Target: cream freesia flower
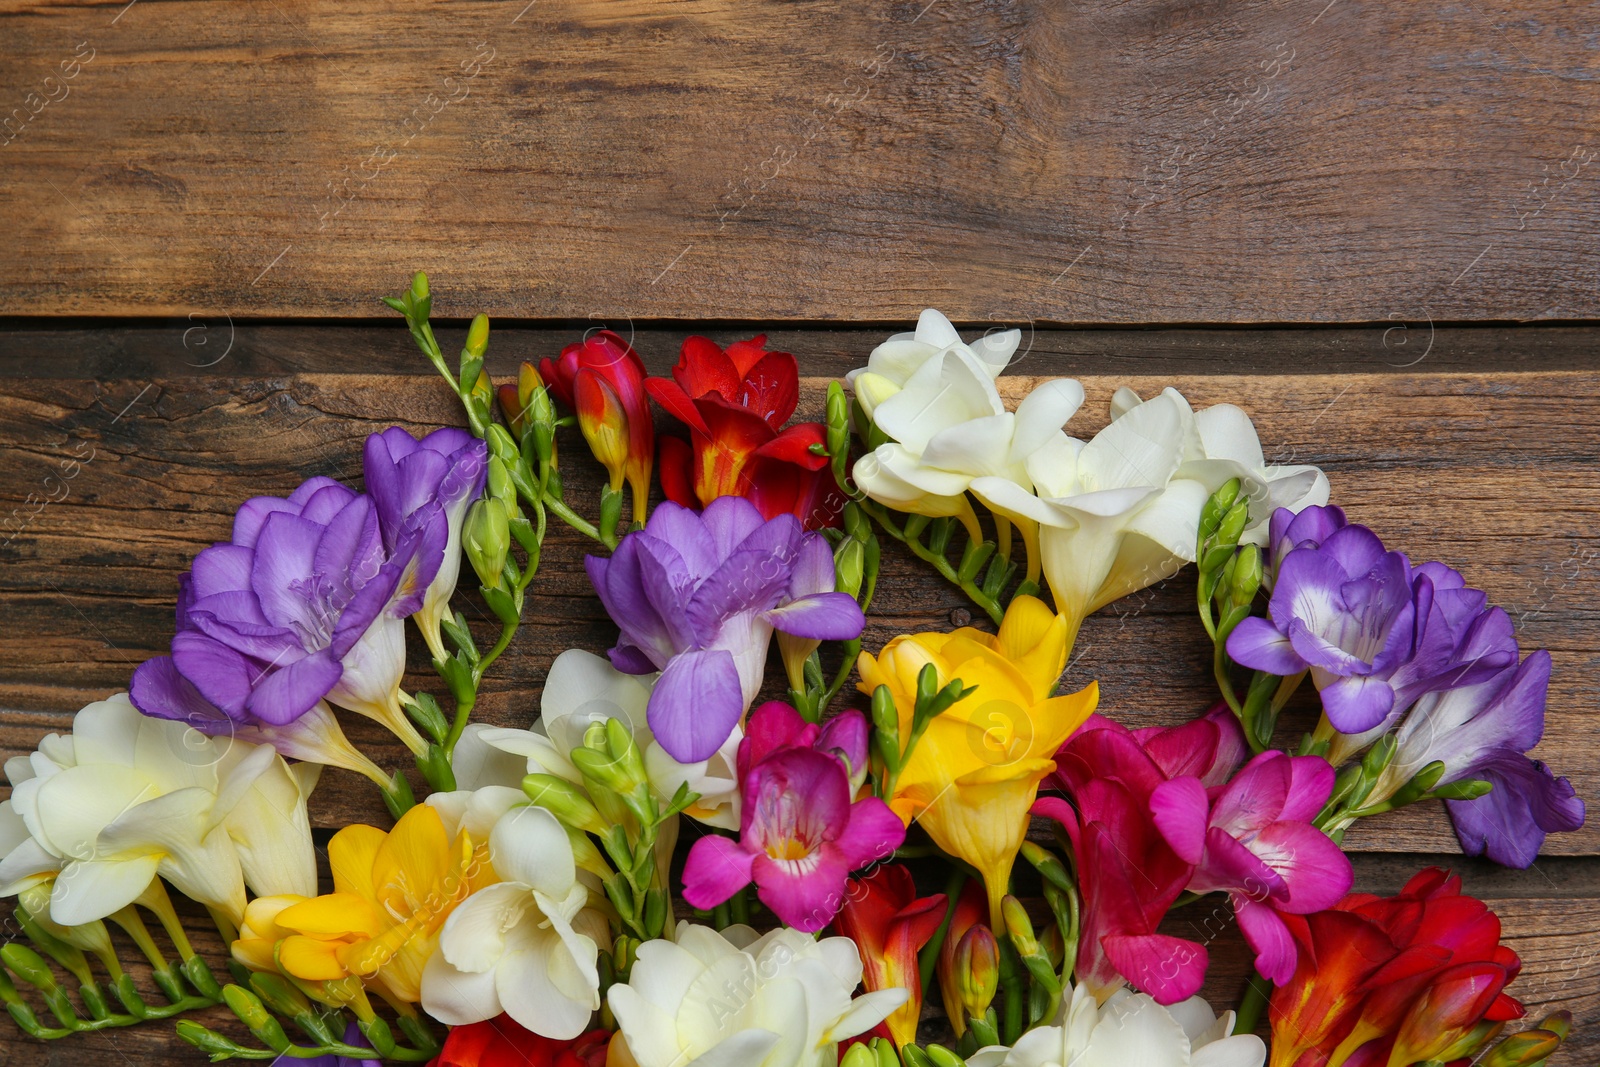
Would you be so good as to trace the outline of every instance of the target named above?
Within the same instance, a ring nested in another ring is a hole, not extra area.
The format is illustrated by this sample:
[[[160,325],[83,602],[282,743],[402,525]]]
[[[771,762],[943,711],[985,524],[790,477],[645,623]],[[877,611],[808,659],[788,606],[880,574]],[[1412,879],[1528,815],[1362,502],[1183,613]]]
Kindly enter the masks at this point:
[[[1149,996],[1125,988],[1117,992],[1101,1007],[1085,986],[1078,986],[1064,1007],[1059,1024],[1029,1030],[1010,1048],[990,1045],[967,1059],[968,1067],[1206,1067],[1262,1067],[1267,1051],[1261,1039],[1253,1035],[1229,1036],[1235,1016],[1228,1010],[1219,1019],[1199,996],[1164,1008]]]
[[[847,937],[816,939],[783,927],[758,937],[747,927],[733,926],[722,932],[682,922],[673,941],[655,940],[641,944],[627,984],[612,985],[607,998],[621,1030],[612,1047],[612,1067],[829,1067],[836,1061],[838,1041],[867,1032],[908,998],[904,989],[882,990],[851,999],[864,971],[858,949]]]
[[[573,1039],[587,1029],[592,1013],[600,1007],[598,953],[610,945],[609,927],[603,911],[591,906],[591,877],[578,871],[567,833],[551,812],[523,803],[500,816],[489,835],[490,862],[502,881],[471,894],[450,914],[439,935],[438,947],[422,973],[422,1006],[434,1017],[451,1026],[478,1022],[505,1013],[529,1031],[557,1040]]]
[[[8,760],[5,771],[14,788],[11,799],[0,805],[0,894],[7,895],[52,878],[50,919],[66,927],[106,917],[139,898],[160,875],[182,892],[238,923],[244,916],[246,886],[260,895],[316,892],[315,858],[305,803],[321,768],[312,764],[289,766],[273,748],[203,735],[180,722],[146,717],[121,693],[79,710],[70,735],[47,735],[33,754]]]
[[[846,377],[869,417],[873,417],[877,404],[895,395],[931,360],[946,352],[959,351],[965,362],[967,356],[989,383],[988,392],[994,393],[992,382],[1005,370],[1021,339],[1020,330],[1013,329],[985,335],[970,344],[963,342],[957,330],[941,312],[930,308],[921,312],[914,332],[895,334],[875,348],[869,356],[867,366],[850,371]]]

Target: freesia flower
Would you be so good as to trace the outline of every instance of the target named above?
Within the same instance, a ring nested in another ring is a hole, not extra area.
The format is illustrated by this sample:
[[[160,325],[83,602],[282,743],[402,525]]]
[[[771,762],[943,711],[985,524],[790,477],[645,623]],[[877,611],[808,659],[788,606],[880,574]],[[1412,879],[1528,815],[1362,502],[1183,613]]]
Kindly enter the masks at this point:
[[[697,908],[714,908],[754,880],[760,898],[786,925],[811,934],[830,924],[844,902],[848,873],[888,856],[904,841],[904,826],[881,799],[868,797],[852,802],[850,771],[842,759],[805,744],[784,744],[785,739],[798,735],[804,743],[806,723],[791,706],[773,701],[756,710],[739,754],[742,788],[742,823],[738,841],[712,834],[698,839],[691,849],[683,872],[684,899]]]
[[[994,380],[1002,373],[1014,354],[1021,338],[1021,330],[1013,329],[984,335],[968,345],[942,313],[930,308],[921,312],[914,332],[895,334],[872,351],[866,367],[849,371],[846,376],[868,416],[875,418],[877,405],[897,394],[927,364],[954,350],[962,362],[970,360],[982,373],[992,392]]]
[[[1073,804],[1054,797],[1040,797],[1033,811],[1060,821],[1072,844],[1080,877],[1082,924],[1074,973],[1079,984],[1103,1002],[1126,981],[1163,1004],[1176,1004],[1196,994],[1204,980],[1209,955],[1202,944],[1159,933],[1159,924],[1193,876],[1194,866],[1178,855],[1159,830],[1151,813],[1151,797],[1170,775],[1151,753],[1171,759],[1184,757],[1163,744],[1146,750],[1129,730],[1096,716],[1091,729],[1080,730],[1058,753],[1053,784],[1065,790]],[[1197,762],[1209,765],[1215,756],[1207,752]]]
[[[619,493],[625,479],[632,490],[632,514],[640,521],[646,513],[654,453],[654,430],[645,383],[646,374],[643,362],[628,342],[610,330],[602,330],[562,349],[559,360],[544,359],[539,366],[540,377],[568,409],[576,412],[580,428],[595,456],[609,472],[611,490]]]
[[[1304,914],[1332,907],[1347,893],[1354,879],[1353,867],[1341,849],[1311,822],[1330,798],[1334,783],[1334,769],[1319,756],[1292,757],[1276,750],[1258,754],[1226,785],[1208,790],[1200,778],[1179,776],[1157,785],[1149,798],[1154,823],[1179,857],[1196,868],[1186,888],[1195,893],[1226,892],[1229,896],[1245,937],[1256,953],[1256,970],[1270,981],[1281,985],[1292,977],[1297,959],[1295,944],[1279,913]]]
[[[48,734],[31,756],[8,759],[5,771],[14,791],[0,807],[0,896],[53,879],[49,918],[66,927],[104,918],[140,898],[158,876],[168,879],[179,891],[237,923],[244,915],[246,886],[261,894],[315,891],[316,867],[305,803],[321,768],[307,763],[291,768],[271,747],[200,737],[179,723],[145,717],[120,693],[79,710],[70,735]]]
[[[829,545],[822,535],[804,532],[792,515],[764,521],[755,506],[741,497],[720,497],[698,514],[667,501],[656,508],[645,528],[625,536],[610,559],[586,556],[587,571],[605,608],[622,632],[609,656],[617,669],[634,675],[662,671],[650,696],[647,720],[656,740],[672,758],[688,765],[708,759],[722,747],[759,691],[770,637],[775,628],[802,638],[844,640],[859,635],[864,619],[855,598],[840,592],[795,593],[796,577],[832,567]]]
[[[413,585],[424,588],[422,602],[413,616],[434,658],[444,658],[447,654],[440,636],[441,619],[449,616],[449,602],[456,586],[461,557],[461,528],[469,506],[482,494],[487,468],[487,447],[483,441],[454,426],[434,430],[418,441],[402,428],[393,427],[368,437],[364,449],[364,474],[367,491],[375,504],[386,547],[393,553],[400,548],[410,530],[424,531]]]
[[[1525,868],[1532,864],[1547,833],[1576,830],[1584,824],[1585,806],[1566,777],[1557,778],[1545,764],[1525,756],[1542,738],[1551,661],[1548,651],[1536,650],[1519,664],[1508,665],[1476,684],[1429,692],[1420,697],[1395,730],[1396,754],[1373,788],[1369,803],[1390,798],[1411,776],[1435,761],[1445,764],[1439,785],[1470,778],[1489,781],[1493,787],[1487,796],[1446,802],[1463,850],[1468,855],[1485,855],[1503,865]]]
[[[898,713],[900,738],[910,737],[919,675],[924,665],[933,664],[940,688],[957,679],[977,691],[932,720],[900,770],[889,803],[904,823],[918,822],[940,848],[972,865],[984,878],[989,900],[991,928],[1001,928],[1000,905],[1040,782],[1056,768],[1052,757],[1071,733],[1093,712],[1099,693],[1094,682],[1076,694],[1052,696],[1066,662],[1069,625],[1034,597],[1018,596],[1009,606],[996,636],[968,627],[949,633],[924,633],[893,638],[876,659],[863,652],[858,661],[861,692],[871,695],[879,685],[888,686]]]
[[[1038,524],[1043,567],[1058,611],[1068,619],[1072,638],[1082,620],[1098,608],[1172,575],[1194,556],[1200,512],[1215,486],[1182,470],[1198,435],[1194,414],[1182,394],[1170,389],[1124,412],[1087,443],[1061,435],[1051,437],[1027,458],[1026,468],[1033,489],[1008,478],[982,476],[971,483],[974,494],[999,513]]]
[[[1497,1024],[1523,1015],[1521,1004],[1501,991],[1521,967],[1515,952],[1500,944],[1501,922],[1481,901],[1460,894],[1460,880],[1435,867],[1418,873],[1394,898],[1352,894],[1332,909],[1287,920],[1300,946],[1300,963],[1291,980],[1275,991],[1271,1000],[1273,1067],[1309,1067],[1313,1064],[1408,1064],[1438,1060],[1467,1060],[1498,1031]]]
[[[902,988],[908,991],[909,999],[885,1020],[893,1043],[898,1047],[915,1041],[923,999],[917,954],[939,929],[946,913],[946,899],[943,893],[917,898],[909,869],[897,864],[881,865],[863,878],[852,879],[835,924],[839,933],[851,939],[858,947],[865,967],[864,984],[869,991]]]
[[[1227,639],[1228,655],[1243,665],[1286,677],[1310,669],[1331,728],[1348,735],[1366,734],[1397,718],[1416,698],[1429,689],[1468,684],[1516,661],[1515,643],[1487,642],[1475,656],[1460,657],[1469,632],[1495,623],[1484,615],[1483,593],[1465,588],[1459,574],[1437,563],[1414,569],[1403,553],[1385,551],[1381,541],[1366,527],[1346,524],[1315,546],[1307,544],[1288,552],[1278,567],[1266,618],[1245,618]]]
[[[201,551],[179,595],[177,632],[172,643],[172,665],[204,698],[236,722],[286,726],[314,709],[322,699],[380,721],[419,755],[427,746],[400,707],[400,683],[404,670],[404,618],[422,605],[423,591],[416,586],[424,556],[435,559],[443,544],[430,547],[425,538],[443,536],[426,525],[399,533],[392,549],[386,546],[373,500],[320,476],[306,481],[287,498],[255,497],[243,504],[235,517],[232,542]],[[135,689],[149,714],[162,714],[187,703],[181,694],[156,695],[175,675],[148,662],[136,671]]]
[[[235,957],[248,966],[260,966],[263,943],[276,945],[275,953],[267,954],[285,974],[305,982],[323,982],[356,976],[395,1000],[412,1003],[420,999],[423,968],[436,949],[439,930],[457,906],[476,891],[499,880],[488,858],[488,845],[461,829],[451,839],[437,809],[424,803],[407,811],[389,833],[367,825],[351,825],[336,833],[327,847],[335,892],[307,899],[264,898],[252,902],[245,914],[245,925],[254,935],[234,942]]]
[[[964,344],[940,315],[933,325],[949,329],[944,346],[927,356],[890,392],[887,380],[869,370],[854,379],[856,391],[877,427],[892,440],[857,460],[852,476],[863,492],[896,510],[936,517],[960,517],[975,542],[984,539],[966,492],[976,479],[1003,479],[1026,493],[1034,486],[1026,461],[1054,439],[1065,439],[1061,429],[1082,404],[1084,396],[1081,384],[1071,379],[1048,380],[1031,391],[1013,412],[1007,411],[992,381],[991,366],[972,348]],[[1010,343],[998,342],[995,349],[1009,355],[1016,342],[1016,331],[1008,331]]]
[[[1267,465],[1254,424],[1244,411],[1233,404],[1216,404],[1194,413],[1196,438],[1191,438],[1181,475],[1199,480],[1215,489],[1231,479],[1240,478],[1248,505],[1248,521],[1239,539],[1244,544],[1268,545],[1273,517],[1281,510],[1293,514],[1328,503],[1330,488],[1326,475],[1314,465]],[[1121,387],[1114,394],[1110,408],[1114,420],[1143,402],[1131,388]]]
[[[574,1040],[552,1040],[526,1030],[507,1015],[484,1021],[451,1028],[438,1057],[431,1063],[431,1067],[604,1067],[610,1034],[602,1029],[591,1030]]]
[[[1255,1035],[1232,1035],[1234,1012],[1226,1011],[1218,1018],[1201,998],[1195,997],[1164,1007],[1149,996],[1122,989],[1101,1005],[1084,985],[1074,988],[1060,1024],[1037,1027],[1024,1034],[1010,1049],[998,1046],[985,1047],[966,1060],[969,1067],[1192,1067],[1262,1067],[1268,1049]]]
[[[784,428],[798,401],[798,367],[792,354],[765,350],[765,335],[730,344],[725,350],[702,336],[686,339],[671,378],[650,378],[645,384],[651,396],[691,430],[692,447],[675,437],[661,437],[661,483],[667,499],[684,506],[705,505],[720,496],[736,495],[750,499],[767,519],[790,513],[812,530],[837,524],[844,499],[832,477],[825,454],[814,454],[810,448],[824,443],[825,427],[813,421]]]
[[[1335,531],[1349,524],[1343,510],[1335,506],[1319,506],[1313,505],[1296,512],[1281,508],[1273,513],[1269,522],[1267,539],[1264,548],[1266,554],[1262,587],[1269,593],[1273,590],[1278,569],[1291,551],[1300,547],[1316,548]]]
[[[758,937],[748,927],[734,926],[722,931],[680,922],[673,940],[651,940],[640,945],[628,982],[611,986],[607,999],[621,1031],[611,1045],[612,1067],[707,1067],[737,1064],[741,1067],[825,1067],[834,1063],[838,1042],[869,1030],[907,999],[904,989],[870,992],[852,999],[864,971],[856,945],[845,937],[818,939],[781,927]]]
[[[597,954],[610,945],[609,929],[605,916],[590,906],[590,891],[577,870],[567,832],[550,812],[524,803],[500,816],[489,835],[489,860],[501,881],[477,890],[452,911],[439,932],[439,949],[429,958],[422,973],[421,1004],[431,1016],[451,1026],[482,1022],[504,1013],[520,1025],[543,1037],[566,1040],[582,1035],[600,1002]]]

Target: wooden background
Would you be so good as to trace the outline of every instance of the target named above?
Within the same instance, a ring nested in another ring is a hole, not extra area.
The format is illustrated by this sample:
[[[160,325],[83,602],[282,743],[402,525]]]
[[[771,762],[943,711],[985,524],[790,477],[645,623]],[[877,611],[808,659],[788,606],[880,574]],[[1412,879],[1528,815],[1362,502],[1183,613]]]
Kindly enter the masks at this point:
[[[426,267],[442,317],[496,316],[489,368],[500,377],[602,323],[633,337],[655,372],[665,372],[690,331],[727,341],[766,330],[809,374],[801,415],[815,415],[821,386],[930,304],[970,327],[1023,326],[1014,396],[1032,376],[1079,375],[1091,397],[1078,433],[1099,425],[1112,387],[1179,385],[1197,405],[1229,399],[1253,412],[1269,458],[1323,465],[1339,502],[1398,548],[1459,567],[1517,620],[1524,648],[1549,647],[1556,659],[1546,738],[1537,753],[1592,799],[1600,790],[1600,752],[1589,727],[1600,690],[1596,454],[1600,449],[1600,253],[1598,4],[1464,0],[1203,3],[945,0],[869,4],[515,0],[421,4],[118,0],[102,4],[0,4],[0,448],[0,614],[0,756],[27,751],[170,640],[176,578],[248,494],[285,491],[312,473],[359,481],[361,437],[396,421],[415,430],[460,421],[452,399],[377,300]],[[1527,873],[1461,860],[1441,811],[1429,808],[1375,820],[1351,835],[1360,888],[1391,893],[1420,865],[1450,863],[1498,910],[1527,968],[1512,989],[1538,1011],[1567,1007],[1583,1029],[1557,1063],[1592,1063],[1600,1049],[1600,829],[1554,837]],[[1084,627],[1070,680],[1100,679],[1106,710],[1131,724],[1181,720],[1209,701],[1204,637],[1191,613],[1193,579],[1183,576],[1103,612]],[[582,542],[556,532],[522,634],[488,682],[484,718],[526,725],[548,662],[565,647],[605,648],[614,636],[581,574]],[[962,622],[964,598],[891,552],[866,639]],[[44,1046],[0,1030],[0,1064],[185,1061],[163,1023]],[[1214,1000],[1232,1000],[1247,962],[1204,905],[1174,918],[1174,932],[1212,942]],[[323,830],[383,814],[366,783],[330,771],[313,804]],[[31,514],[59,458],[93,452],[61,500]],[[383,763],[399,764],[399,749],[352,725]]]

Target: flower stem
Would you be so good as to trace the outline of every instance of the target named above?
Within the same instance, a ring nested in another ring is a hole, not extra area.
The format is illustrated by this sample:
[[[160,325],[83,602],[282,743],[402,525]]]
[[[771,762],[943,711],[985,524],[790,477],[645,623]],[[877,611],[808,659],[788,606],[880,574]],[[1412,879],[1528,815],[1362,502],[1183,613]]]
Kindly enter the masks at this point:
[[[945,556],[922,543],[919,537],[909,534],[895,523],[881,504],[864,497],[856,502],[886,533],[912,550],[919,558],[932,565],[941,575],[968,595],[970,599],[984,610],[997,625],[1004,619],[1004,609],[997,599],[988,595],[972,579],[963,579]]]
[[[919,975],[922,989],[930,989],[939,956],[948,933],[961,892],[967,879],[966,871],[958,869],[951,872],[945,887],[947,906],[944,919],[932,937],[919,953]]]
[[[1257,972],[1253,972],[1248,980],[1237,1010],[1235,1026],[1233,1031],[1234,1035],[1253,1034],[1259,1025],[1263,1011],[1267,1007],[1273,986]]]

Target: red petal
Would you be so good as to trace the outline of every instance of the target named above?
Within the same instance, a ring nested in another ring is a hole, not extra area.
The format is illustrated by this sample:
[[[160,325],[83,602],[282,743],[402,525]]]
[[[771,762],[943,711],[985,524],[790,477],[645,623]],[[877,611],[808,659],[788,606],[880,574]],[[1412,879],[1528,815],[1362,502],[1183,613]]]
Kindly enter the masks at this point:
[[[692,452],[689,444],[680,438],[669,436],[661,436],[658,442],[659,477],[664,496],[669,500],[682,506],[692,508],[697,506],[693,490],[693,469]]]
[[[735,341],[726,348],[726,355],[732,363],[739,378],[747,377],[751,369],[767,354],[765,347],[766,335],[758,335],[747,341]]]
[[[740,375],[731,359],[713,342],[701,336],[691,336],[684,341],[680,353],[680,359],[673,371],[673,377],[689,396],[699,398],[714,393],[731,402],[738,400]]]
[[[790,353],[772,352],[765,355],[744,375],[741,392],[736,398],[738,402],[763,418],[774,431],[779,430],[793,413],[798,399],[798,368],[794,357]]]
[[[796,465],[810,471],[817,471],[829,465],[829,457],[824,454],[819,455],[810,451],[812,446],[825,443],[826,428],[820,423],[800,423],[785,429],[759,449],[757,454],[764,457]]]
[[[658,378],[648,378],[644,384],[649,395],[654,399],[673,417],[703,434],[709,431],[693,400],[678,383],[670,379]]]
[[[578,357],[579,344],[565,346],[558,361],[547,358],[541,360],[539,367],[540,376],[548,385],[557,398],[568,411],[574,410],[573,379],[579,364]]]
[[[725,403],[714,395],[697,400],[696,406],[707,427],[706,435],[697,435],[695,441],[696,462],[695,481],[697,495],[704,505],[721,496],[747,494],[750,484],[746,468],[755,452],[774,436],[765,422],[744,408]]]

